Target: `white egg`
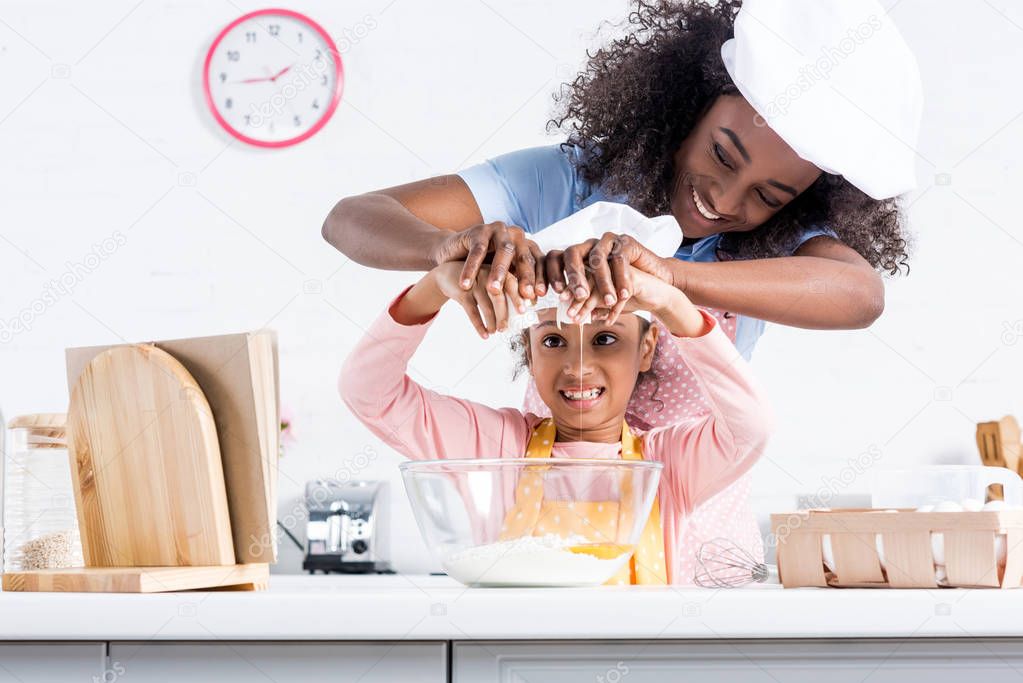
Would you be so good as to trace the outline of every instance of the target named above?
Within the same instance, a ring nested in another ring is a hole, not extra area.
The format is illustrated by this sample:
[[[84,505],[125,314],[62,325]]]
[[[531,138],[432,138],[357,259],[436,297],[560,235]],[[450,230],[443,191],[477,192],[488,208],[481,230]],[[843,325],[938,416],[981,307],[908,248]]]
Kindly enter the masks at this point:
[[[985,504],[982,500],[969,498],[967,499],[963,499],[961,503],[962,509],[965,511],[979,511],[983,509]]]
[[[822,537],[822,554],[824,563],[828,570],[834,572],[834,559],[831,542],[830,534],[824,534]]]
[[[939,565],[935,567],[935,578],[938,585],[944,586],[948,585],[947,575],[946,570],[944,566]]]
[[[934,509],[934,505],[924,505],[919,507],[918,507],[916,511],[919,512],[932,512]]]
[[[945,565],[944,544],[943,533],[939,532],[931,532],[931,539],[933,562],[937,565]]]
[[[934,512],[956,512],[963,511],[963,507],[960,503],[953,501],[942,501],[934,507]]]
[[[1009,507],[1004,500],[992,500],[984,504],[982,509],[985,511],[1002,511],[1010,508]]]

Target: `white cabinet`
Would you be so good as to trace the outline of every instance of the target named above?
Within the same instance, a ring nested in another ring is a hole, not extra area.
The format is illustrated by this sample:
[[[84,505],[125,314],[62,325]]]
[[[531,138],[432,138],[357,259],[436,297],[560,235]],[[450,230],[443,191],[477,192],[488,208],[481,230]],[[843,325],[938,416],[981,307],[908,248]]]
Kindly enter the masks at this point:
[[[0,642],[0,683],[67,683],[71,681],[79,681],[83,683],[102,682],[105,665],[105,642],[63,643],[27,642]]]
[[[312,642],[147,642],[111,642],[108,667],[120,673],[116,683],[202,683],[206,681],[221,683],[236,683],[267,680],[277,683],[307,683],[311,681],[328,681],[338,683],[447,683],[447,644],[443,642],[348,642],[344,643]]]
[[[842,641],[639,641],[593,642],[567,641],[536,643],[494,642],[461,642],[453,644],[452,683],[662,683],[666,681],[733,683],[902,683],[913,681],[932,683],[961,683],[973,680],[989,683],[1019,682],[1023,676],[1023,648],[1018,641],[970,639],[952,640],[852,640]]]

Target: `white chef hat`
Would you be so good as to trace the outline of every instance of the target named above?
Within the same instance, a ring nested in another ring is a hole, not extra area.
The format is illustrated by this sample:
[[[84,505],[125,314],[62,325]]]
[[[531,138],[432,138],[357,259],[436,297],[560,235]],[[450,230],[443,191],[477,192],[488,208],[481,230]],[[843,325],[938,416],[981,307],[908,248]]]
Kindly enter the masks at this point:
[[[683,233],[676,219],[670,215],[649,218],[625,204],[606,202],[596,202],[530,236],[543,253],[560,250],[592,238],[599,238],[606,232],[629,235],[651,251],[664,258],[673,257],[683,240]],[[538,297],[535,305],[526,304],[526,311],[520,314],[508,298],[508,332],[521,331],[539,322],[538,312],[550,308],[557,308],[556,323],[591,323],[591,316],[587,315],[578,321],[570,319],[566,313],[575,299],[563,302],[553,287],[549,286],[544,297]],[[651,315],[643,310],[633,312],[649,321]]]
[[[735,86],[765,121],[799,156],[827,172],[840,175],[875,200],[893,197],[915,188],[914,158],[922,109],[922,88],[916,59],[882,6],[875,0],[744,0],[734,22],[734,37],[721,46],[722,60]]]

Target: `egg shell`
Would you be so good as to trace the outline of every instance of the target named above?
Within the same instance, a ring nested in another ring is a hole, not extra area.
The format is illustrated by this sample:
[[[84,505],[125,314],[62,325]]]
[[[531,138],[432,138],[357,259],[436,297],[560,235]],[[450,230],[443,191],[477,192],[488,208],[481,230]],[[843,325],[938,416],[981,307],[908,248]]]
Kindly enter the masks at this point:
[[[981,511],[984,507],[984,502],[978,499],[969,498],[961,500],[961,506],[964,511]]]
[[[1004,500],[992,500],[984,504],[982,509],[985,511],[1001,511],[1009,509],[1009,507]]]
[[[934,507],[934,512],[956,512],[963,511],[963,507],[960,503],[953,501],[943,501]]]
[[[937,565],[945,565],[944,546],[944,542],[943,533],[939,532],[931,532],[931,539],[933,562]]]
[[[824,563],[828,570],[834,572],[834,559],[831,542],[830,534],[825,534],[821,536],[822,544],[822,554]]]
[[[919,507],[918,507],[916,511],[919,512],[932,512],[934,509],[934,505],[923,505]]]

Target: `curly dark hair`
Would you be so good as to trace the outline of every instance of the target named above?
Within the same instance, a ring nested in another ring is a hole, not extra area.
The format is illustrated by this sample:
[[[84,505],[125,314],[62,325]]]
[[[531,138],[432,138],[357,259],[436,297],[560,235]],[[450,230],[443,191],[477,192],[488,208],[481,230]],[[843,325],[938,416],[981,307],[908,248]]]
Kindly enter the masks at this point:
[[[634,7],[622,24],[602,22],[601,29],[609,26],[625,32],[591,54],[583,71],[555,95],[554,117],[548,121],[547,129],[568,134],[563,146],[576,146],[583,150],[577,171],[585,181],[602,186],[606,193],[627,196],[629,205],[647,215],[667,214],[674,181],[673,155],[718,95],[739,95],[720,58],[720,46],[733,35],[734,18],[741,0],[634,0]],[[790,255],[799,237],[810,226],[826,226],[877,269],[895,275],[908,266],[908,242],[898,199],[874,200],[840,176],[824,173],[803,193],[753,231],[724,233],[718,247],[731,257],[746,259]]]

